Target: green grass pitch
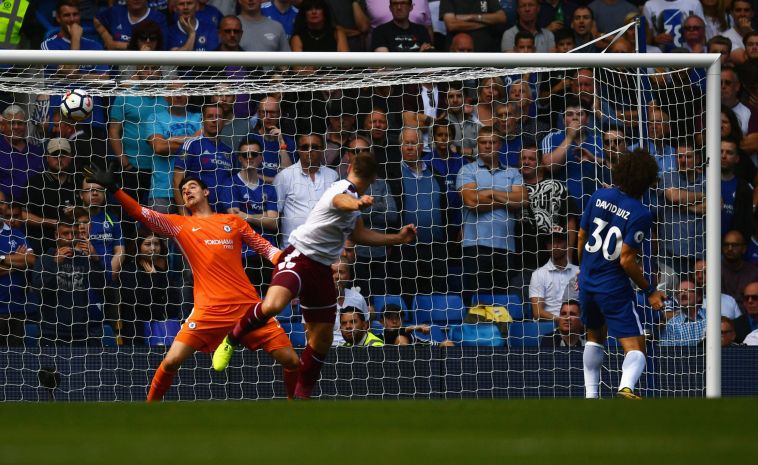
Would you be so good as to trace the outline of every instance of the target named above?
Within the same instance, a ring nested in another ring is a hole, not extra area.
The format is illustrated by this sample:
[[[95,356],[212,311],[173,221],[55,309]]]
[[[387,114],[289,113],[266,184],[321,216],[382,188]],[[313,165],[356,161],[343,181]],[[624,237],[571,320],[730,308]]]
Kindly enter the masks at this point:
[[[354,464],[359,465],[434,464],[487,465],[512,463],[579,464],[711,464],[754,463],[758,428],[754,420],[758,399],[682,400],[652,399],[640,401],[526,400],[411,401],[213,402],[145,404],[141,403],[7,403],[0,406],[0,464],[133,464],[223,464]]]

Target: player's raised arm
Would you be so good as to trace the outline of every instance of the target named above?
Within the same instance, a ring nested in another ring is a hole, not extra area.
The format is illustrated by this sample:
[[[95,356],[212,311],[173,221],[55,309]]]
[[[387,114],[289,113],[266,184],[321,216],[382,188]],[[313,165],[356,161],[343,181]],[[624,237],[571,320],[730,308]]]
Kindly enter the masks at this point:
[[[256,253],[263,257],[265,257],[274,265],[278,264],[282,254],[282,251],[273,245],[259,234],[252,229],[249,224],[245,222],[242,228],[242,238],[246,244],[252,248]]]
[[[347,194],[337,194],[332,201],[332,205],[337,209],[343,211],[356,211],[370,207],[373,203],[373,197],[368,195],[364,195],[359,198],[355,198]]]
[[[159,234],[170,237],[175,236],[181,229],[181,227],[172,222],[169,215],[162,214],[142,206],[123,191],[120,187],[115,171],[115,164],[110,164],[107,169],[101,169],[95,166],[85,168],[84,170],[87,181],[99,184],[112,193],[118,202],[122,204],[126,213],[133,218],[138,220],[151,230]]]
[[[403,226],[397,234],[385,234],[374,231],[366,227],[361,218],[358,218],[351,238],[359,245],[374,246],[398,245],[408,243],[414,240],[416,236],[416,226],[412,224]]]

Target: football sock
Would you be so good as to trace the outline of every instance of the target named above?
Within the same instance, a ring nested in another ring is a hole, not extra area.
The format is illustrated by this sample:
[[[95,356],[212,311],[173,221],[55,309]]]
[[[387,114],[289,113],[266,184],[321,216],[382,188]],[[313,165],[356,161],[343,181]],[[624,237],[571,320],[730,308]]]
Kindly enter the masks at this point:
[[[636,384],[645,368],[646,362],[645,354],[643,352],[636,350],[628,352],[625,356],[622,368],[622,374],[619,386],[620,389],[627,387],[634,391]]]
[[[258,302],[253,306],[251,308],[246,314],[235,326],[229,336],[229,340],[234,346],[238,345],[240,340],[249,332],[265,325],[269,318],[264,316],[262,312],[262,303]]]
[[[164,369],[163,364],[161,364],[156,371],[152,380],[147,399],[148,402],[159,401],[161,400],[166,392],[171,386],[176,373],[177,372],[171,372]]]
[[[320,375],[320,372],[324,362],[326,354],[319,354],[308,344],[300,358],[300,365],[299,372],[295,394],[295,398],[306,399],[310,398],[313,389]]]
[[[285,386],[287,394],[287,399],[293,399],[298,379],[298,375],[299,371],[297,368],[291,369],[283,368],[283,379]]]
[[[589,399],[599,398],[600,371],[605,355],[604,347],[594,342],[587,342],[584,349],[583,356],[583,361],[585,388],[585,397]]]

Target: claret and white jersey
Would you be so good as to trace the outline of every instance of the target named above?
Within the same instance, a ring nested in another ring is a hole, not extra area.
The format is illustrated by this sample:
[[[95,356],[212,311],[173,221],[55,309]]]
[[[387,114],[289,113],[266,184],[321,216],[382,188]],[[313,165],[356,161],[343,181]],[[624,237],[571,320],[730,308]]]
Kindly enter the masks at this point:
[[[341,194],[347,194],[357,199],[359,196],[354,185],[347,180],[341,180],[334,183],[322,196],[308,216],[306,222],[297,228],[290,234],[289,241],[296,249],[309,258],[317,262],[328,266],[337,261],[344,247],[345,241],[353,232],[356,222],[360,215],[360,211],[341,211],[333,206],[332,202],[335,196]]]

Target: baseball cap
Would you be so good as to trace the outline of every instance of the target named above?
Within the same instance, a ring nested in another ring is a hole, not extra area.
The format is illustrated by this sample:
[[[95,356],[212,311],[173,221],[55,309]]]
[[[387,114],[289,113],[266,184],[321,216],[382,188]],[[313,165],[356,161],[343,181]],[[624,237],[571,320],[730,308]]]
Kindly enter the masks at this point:
[[[70,154],[72,150],[69,141],[63,138],[53,138],[48,141],[47,147],[47,153],[51,154],[62,151]]]

